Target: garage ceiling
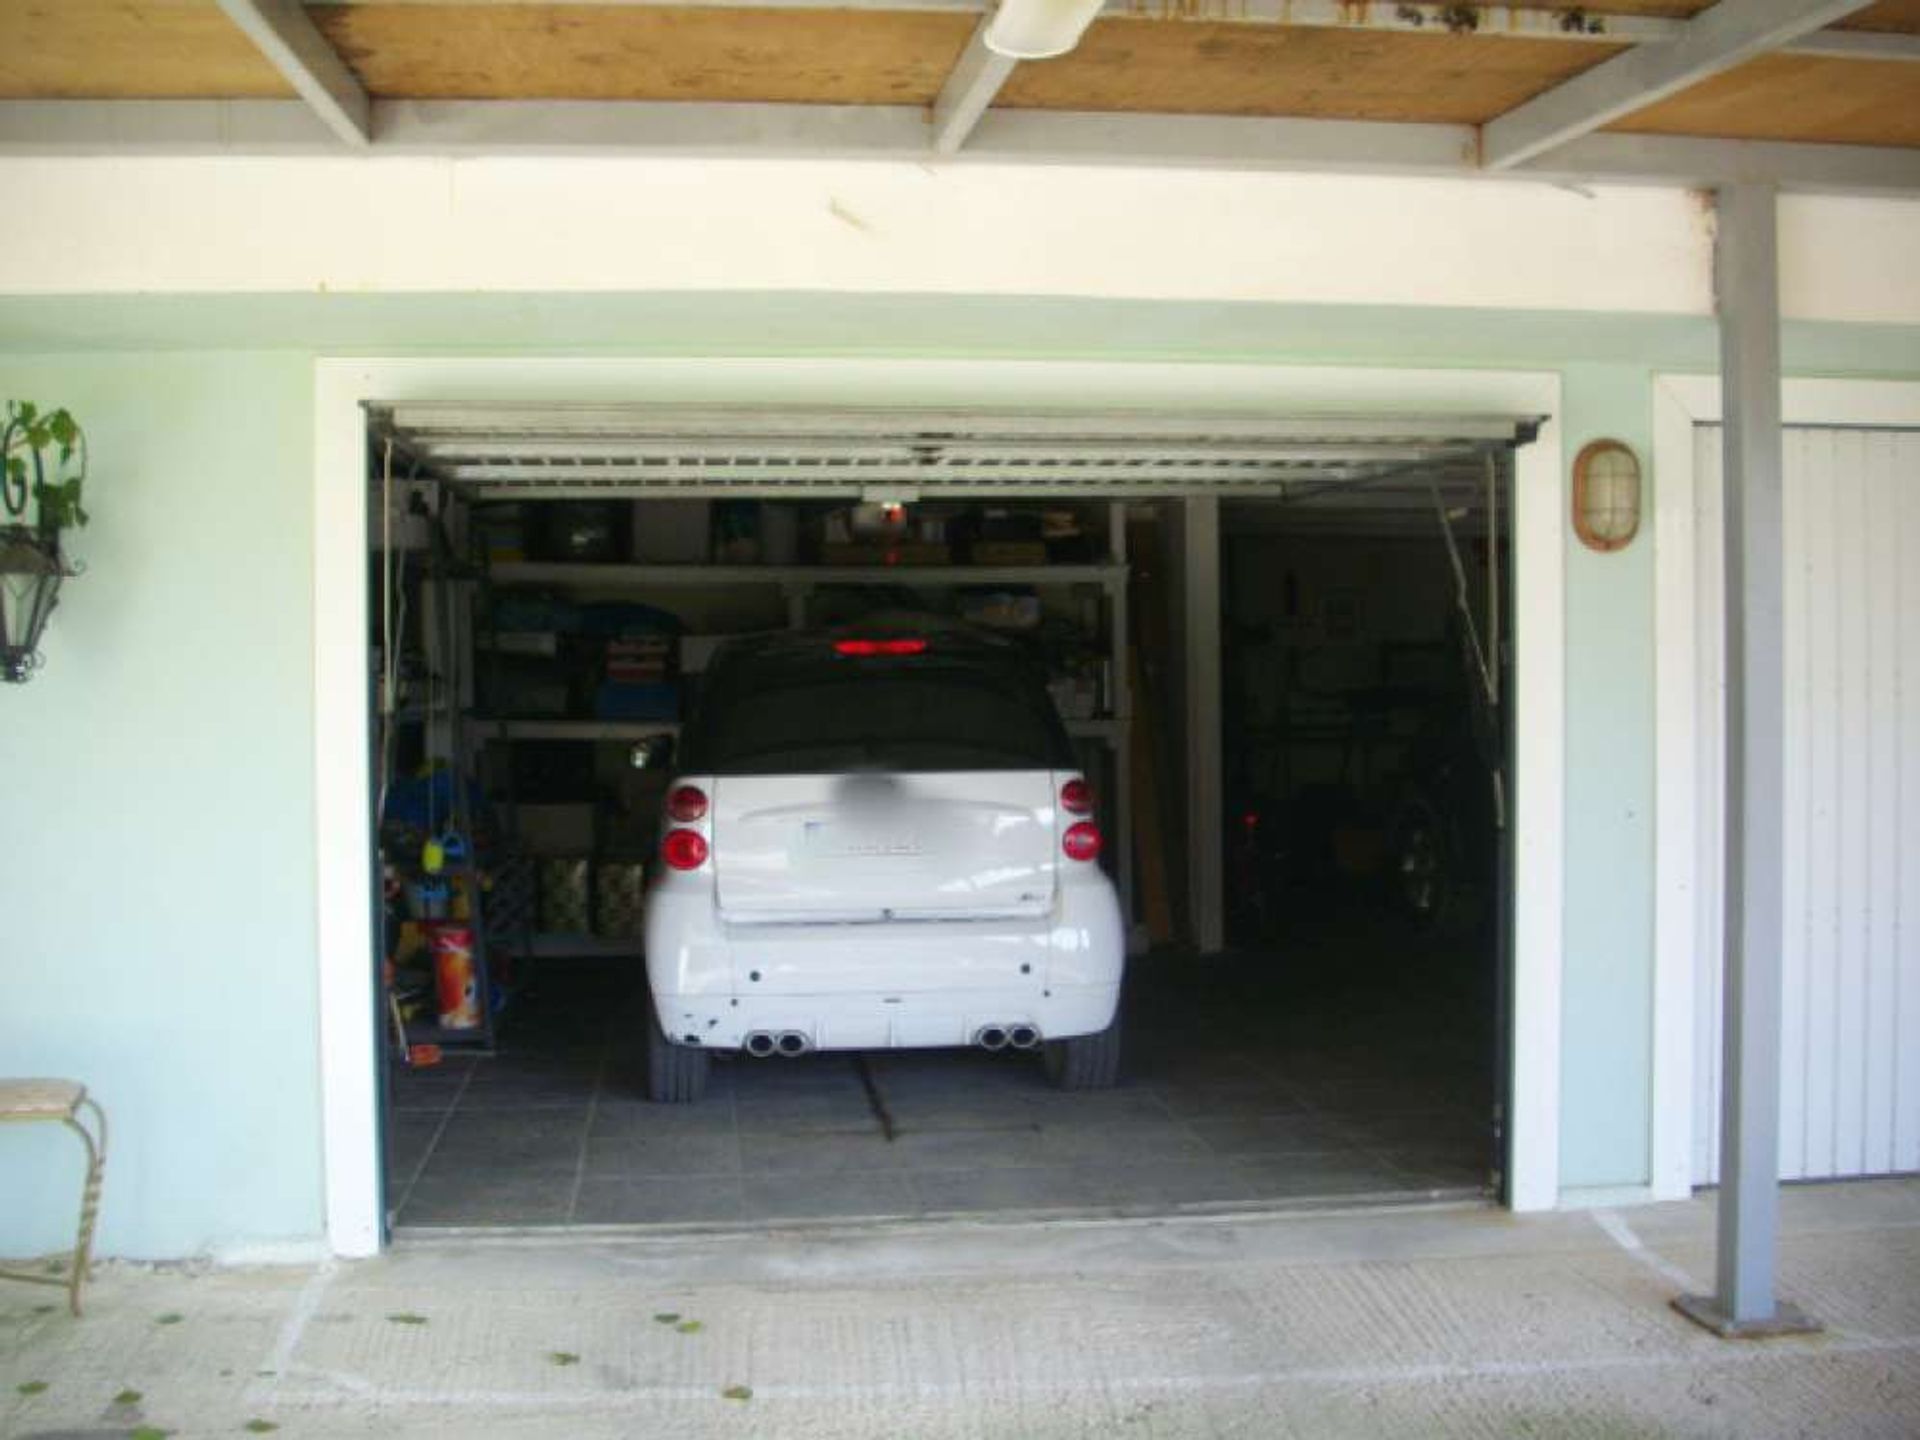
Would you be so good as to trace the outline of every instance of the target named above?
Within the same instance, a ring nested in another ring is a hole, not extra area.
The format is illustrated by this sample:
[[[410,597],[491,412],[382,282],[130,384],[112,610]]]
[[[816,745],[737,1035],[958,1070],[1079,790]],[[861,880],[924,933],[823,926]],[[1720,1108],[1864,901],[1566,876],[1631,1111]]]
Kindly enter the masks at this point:
[[[1342,3],[1338,0],[1110,0],[1075,49],[1056,59],[1013,63],[985,45],[989,0],[698,0],[688,3],[389,0],[299,4],[294,0],[0,0],[0,147],[17,150],[308,150],[337,144],[401,151],[605,149],[738,154],[929,155],[1471,172],[1614,174],[1681,180],[1719,173],[1846,189],[1920,189],[1920,0],[1611,0],[1498,5]],[[1202,118],[1241,123],[1196,129]]]

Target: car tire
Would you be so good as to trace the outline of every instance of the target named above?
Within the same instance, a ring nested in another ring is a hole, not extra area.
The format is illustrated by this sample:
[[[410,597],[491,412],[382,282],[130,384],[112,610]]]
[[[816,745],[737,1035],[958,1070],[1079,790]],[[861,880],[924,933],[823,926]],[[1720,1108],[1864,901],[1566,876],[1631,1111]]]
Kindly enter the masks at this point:
[[[654,1007],[649,999],[648,1008],[647,1082],[649,1098],[656,1103],[681,1104],[697,1102],[705,1095],[711,1068],[711,1054],[706,1049],[674,1043],[665,1035]]]
[[[1105,1089],[1114,1086],[1118,1080],[1121,1043],[1121,1027],[1117,1016],[1106,1029],[1092,1034],[1047,1042],[1044,1049],[1044,1061],[1048,1078],[1060,1089],[1072,1091]]]

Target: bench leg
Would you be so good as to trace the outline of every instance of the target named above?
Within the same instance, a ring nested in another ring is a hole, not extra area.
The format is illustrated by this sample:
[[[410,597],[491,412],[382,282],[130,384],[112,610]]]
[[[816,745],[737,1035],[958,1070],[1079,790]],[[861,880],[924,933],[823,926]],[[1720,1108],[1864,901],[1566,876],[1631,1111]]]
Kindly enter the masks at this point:
[[[104,1112],[89,1095],[80,1102],[93,1112],[99,1133],[97,1141],[77,1119],[69,1118],[65,1123],[80,1137],[87,1152],[87,1167],[76,1243],[68,1282],[70,1310],[77,1318],[81,1313],[81,1288],[89,1272],[95,1228],[101,1193],[107,1144],[107,1123]]]

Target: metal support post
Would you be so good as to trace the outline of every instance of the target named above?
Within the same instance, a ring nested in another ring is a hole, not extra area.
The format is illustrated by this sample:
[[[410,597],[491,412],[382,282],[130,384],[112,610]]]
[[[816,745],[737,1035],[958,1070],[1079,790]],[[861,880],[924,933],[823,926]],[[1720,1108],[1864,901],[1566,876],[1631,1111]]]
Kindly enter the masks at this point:
[[[1184,499],[1183,549],[1184,615],[1190,916],[1195,948],[1204,955],[1224,949],[1224,831],[1221,714],[1221,624],[1222,614],[1219,499],[1213,495]]]
[[[1723,380],[1726,586],[1726,820],[1723,1086],[1716,1292],[1677,1300],[1680,1311],[1720,1335],[1747,1337],[1807,1331],[1818,1327],[1775,1296],[1778,1202],[1778,1147],[1782,997],[1783,770],[1783,480],[1776,192],[1770,184],[1736,184],[1719,190],[1715,277]]]

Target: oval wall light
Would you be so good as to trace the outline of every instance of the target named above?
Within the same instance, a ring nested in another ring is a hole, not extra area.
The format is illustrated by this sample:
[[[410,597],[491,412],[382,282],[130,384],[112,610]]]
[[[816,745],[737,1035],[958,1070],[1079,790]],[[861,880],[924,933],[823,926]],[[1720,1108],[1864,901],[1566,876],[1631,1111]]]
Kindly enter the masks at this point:
[[[1624,549],[1637,534],[1641,522],[1643,489],[1640,462],[1632,449],[1618,440],[1604,439],[1591,442],[1578,453],[1573,467],[1572,518],[1577,537],[1589,548],[1603,553]]]

